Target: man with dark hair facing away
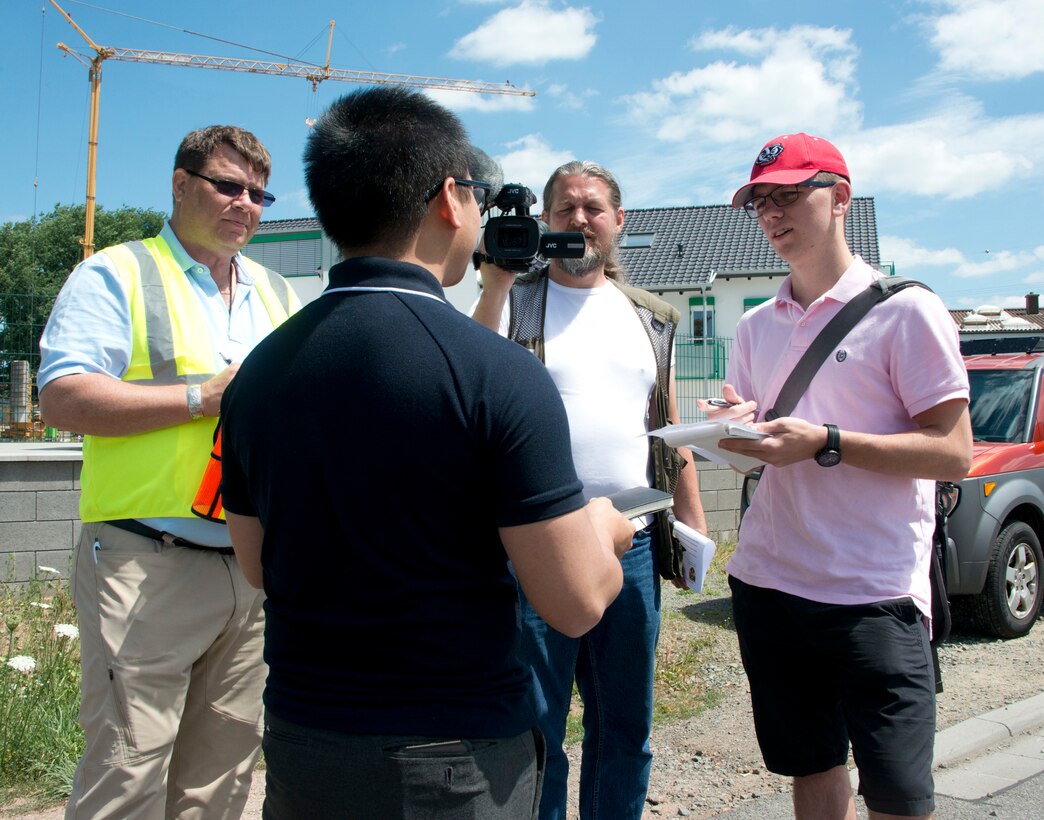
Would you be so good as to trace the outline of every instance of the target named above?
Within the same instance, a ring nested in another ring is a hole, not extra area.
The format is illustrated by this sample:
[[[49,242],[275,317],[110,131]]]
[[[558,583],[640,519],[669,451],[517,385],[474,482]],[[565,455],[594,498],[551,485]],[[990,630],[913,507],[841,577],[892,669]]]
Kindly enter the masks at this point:
[[[585,503],[569,454],[568,430],[561,401],[545,371],[531,355],[472,322],[445,301],[443,288],[461,280],[476,244],[488,183],[471,178],[473,152],[458,118],[426,97],[401,88],[378,87],[342,97],[318,120],[305,149],[306,181],[319,220],[345,259],[331,269],[328,289],[248,358],[224,399],[224,495],[234,546],[250,581],[266,590],[266,818],[531,818],[536,810],[544,761],[530,677],[517,655],[516,591],[508,559],[535,607],[561,630],[578,636],[592,627],[621,588],[620,555],[630,541],[631,527],[604,498]],[[317,588],[316,577],[329,578],[337,590]]]

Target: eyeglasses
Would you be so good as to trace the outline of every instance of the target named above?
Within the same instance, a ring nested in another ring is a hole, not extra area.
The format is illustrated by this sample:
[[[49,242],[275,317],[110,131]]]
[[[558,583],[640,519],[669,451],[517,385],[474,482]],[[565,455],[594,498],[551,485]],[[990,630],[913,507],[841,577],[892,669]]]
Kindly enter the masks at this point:
[[[487,209],[487,197],[492,188],[491,183],[467,179],[457,178],[452,178],[456,184],[471,187],[474,192],[474,196],[479,208],[480,215],[484,214]],[[424,202],[428,203],[440,192],[446,180],[442,180],[427,191],[424,197]]]
[[[203,179],[212,184],[217,192],[232,199],[237,199],[246,191],[252,203],[264,207],[272,205],[277,199],[274,195],[262,189],[256,188],[250,188],[234,181],[225,179],[215,179],[187,168],[183,168],[188,174]]]
[[[795,203],[800,195],[800,188],[826,188],[835,186],[836,181],[822,181],[810,180],[791,186],[781,186],[771,191],[765,195],[752,197],[743,206],[743,210],[750,219],[757,219],[763,212],[769,199],[778,207],[783,208]]]

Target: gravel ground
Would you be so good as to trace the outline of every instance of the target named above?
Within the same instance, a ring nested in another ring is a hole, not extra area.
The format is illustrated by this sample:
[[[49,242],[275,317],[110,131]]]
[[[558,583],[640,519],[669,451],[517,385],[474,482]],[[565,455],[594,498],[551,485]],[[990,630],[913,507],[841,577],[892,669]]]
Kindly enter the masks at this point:
[[[704,684],[723,693],[720,703],[696,717],[656,726],[650,742],[655,756],[644,820],[671,817],[707,818],[752,799],[790,790],[786,780],[764,770],[754,735],[747,687],[733,631],[725,628],[712,630],[714,643],[713,661],[702,666],[699,672]],[[1044,625],[1039,623],[1027,637],[1009,641],[979,637],[958,621],[952,639],[940,649],[945,689],[938,702],[938,728],[943,729],[966,719],[1020,701],[1041,691],[1040,660],[1044,655]],[[663,587],[665,608],[674,609],[695,623],[718,624],[731,612],[731,603],[719,582],[714,593],[681,593],[666,583]],[[244,816],[246,820],[260,819],[263,799],[263,772],[258,772]],[[0,814],[30,820],[60,820],[63,814],[60,808],[29,813],[7,807]],[[572,777],[570,819],[577,817],[575,774],[579,767],[579,744],[569,748]]]
[[[790,790],[787,780],[764,770],[753,728],[749,695],[733,631],[723,630],[715,652],[715,661],[703,670],[704,679],[726,692],[720,704],[696,717],[654,728],[651,744],[655,757],[644,818],[672,817],[707,818],[748,800]],[[1017,702],[1041,692],[1040,660],[1044,655],[1044,625],[1038,623],[1028,636],[1010,641],[981,637],[958,620],[951,640],[939,649],[945,688],[938,701],[938,729],[943,729],[969,718]],[[723,607],[732,608],[727,596],[684,595],[664,586],[664,607],[678,607],[685,616],[695,621],[710,620],[710,613]],[[570,756],[578,762],[578,748]]]

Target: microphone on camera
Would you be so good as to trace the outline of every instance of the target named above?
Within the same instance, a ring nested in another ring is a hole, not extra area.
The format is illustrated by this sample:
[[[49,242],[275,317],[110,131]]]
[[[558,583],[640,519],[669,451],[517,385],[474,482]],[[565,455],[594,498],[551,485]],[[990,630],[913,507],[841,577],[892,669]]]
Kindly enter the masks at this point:
[[[469,163],[469,170],[474,180],[487,182],[492,186],[487,196],[487,202],[493,202],[499,194],[504,184],[504,177],[501,165],[478,147],[470,145],[471,157]]]

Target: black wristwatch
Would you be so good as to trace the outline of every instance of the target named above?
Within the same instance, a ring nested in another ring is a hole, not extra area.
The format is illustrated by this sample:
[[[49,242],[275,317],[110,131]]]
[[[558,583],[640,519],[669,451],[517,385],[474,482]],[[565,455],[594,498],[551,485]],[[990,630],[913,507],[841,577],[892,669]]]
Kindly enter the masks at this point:
[[[840,440],[839,431],[836,425],[830,424],[825,424],[827,431],[827,440],[826,445],[815,454],[815,460],[820,466],[827,467],[835,466],[841,462]]]

